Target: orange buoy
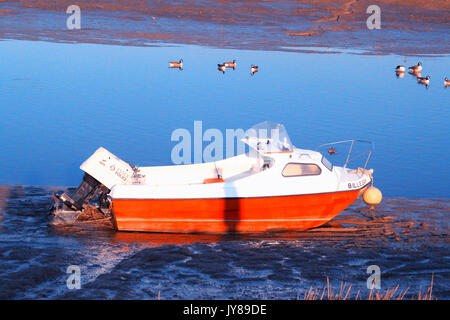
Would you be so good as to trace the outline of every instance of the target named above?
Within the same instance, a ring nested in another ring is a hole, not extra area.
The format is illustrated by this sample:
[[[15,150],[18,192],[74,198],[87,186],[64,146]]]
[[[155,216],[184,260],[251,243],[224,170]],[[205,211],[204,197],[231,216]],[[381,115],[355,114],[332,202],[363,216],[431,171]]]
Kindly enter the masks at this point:
[[[375,187],[371,186],[365,191],[363,195],[363,199],[365,203],[371,206],[370,209],[374,209],[374,205],[375,205],[379,204],[382,200],[382,194],[380,190]]]

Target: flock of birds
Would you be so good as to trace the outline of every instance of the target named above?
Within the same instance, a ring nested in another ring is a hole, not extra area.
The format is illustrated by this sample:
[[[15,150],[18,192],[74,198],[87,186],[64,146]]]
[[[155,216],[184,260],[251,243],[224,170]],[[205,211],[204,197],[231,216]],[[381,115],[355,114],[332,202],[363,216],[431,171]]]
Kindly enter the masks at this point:
[[[417,78],[418,83],[426,85],[426,88],[428,88],[430,83],[430,76],[422,77],[421,73],[422,69],[422,62],[417,62],[419,63],[408,68],[402,65],[398,65],[395,70],[396,70],[396,76],[402,78],[404,77],[406,71],[408,70],[409,73]],[[218,70],[225,74],[226,69],[229,68],[236,69],[236,59],[231,62],[225,62],[221,64],[218,64]],[[176,68],[183,71],[183,59],[178,60],[180,61],[169,62],[169,68]],[[258,67],[252,64],[250,68],[250,73],[252,76],[258,71]],[[450,81],[446,76],[444,82],[444,86],[446,87],[450,86]]]
[[[227,68],[232,68],[234,71],[236,67],[236,60],[231,61],[233,62],[225,62],[221,64],[218,64],[218,70],[225,74],[225,72]],[[176,68],[180,70],[180,71],[183,70],[183,59],[181,59],[177,62],[169,62],[169,68]],[[258,66],[256,66],[252,64],[250,68],[250,74],[253,76],[257,71],[258,73]]]
[[[428,88],[430,83],[430,78],[431,78],[428,74],[426,77],[422,77],[421,72],[423,68],[422,67],[422,62],[417,62],[419,63],[408,68],[408,72],[412,75],[416,77],[418,81],[418,83],[423,84]],[[396,76],[402,78],[403,78],[405,73],[407,69],[406,67],[402,65],[398,65],[396,68]],[[450,81],[446,76],[444,80],[444,85],[445,87],[450,86]]]

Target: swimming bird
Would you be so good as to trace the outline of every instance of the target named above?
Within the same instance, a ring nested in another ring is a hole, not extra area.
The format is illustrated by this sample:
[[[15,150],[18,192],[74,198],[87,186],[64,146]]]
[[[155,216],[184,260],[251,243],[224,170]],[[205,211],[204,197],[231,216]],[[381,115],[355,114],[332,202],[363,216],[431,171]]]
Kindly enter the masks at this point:
[[[179,62],[169,62],[169,68],[179,68],[181,70],[183,66],[183,59],[180,59]]]
[[[408,68],[411,73],[415,73],[421,71],[422,69],[422,63],[420,62],[417,63],[419,64],[410,67]]]
[[[233,68],[234,71],[236,67],[236,60],[233,60],[233,62],[225,62],[224,64],[226,68]]]
[[[402,65],[398,65],[396,68],[396,71],[399,72],[404,72],[406,71],[406,67]]]
[[[430,76],[428,75],[425,77],[418,77],[418,82],[422,84],[425,84],[428,89],[428,87],[430,82],[429,78],[430,80]]]
[[[256,66],[252,64],[251,67],[251,73],[252,77],[257,71],[258,73],[258,66]]]
[[[224,75],[226,68],[225,64],[218,64],[218,70],[223,72]]]
[[[450,80],[446,77],[444,80],[444,85],[445,87],[450,86]]]

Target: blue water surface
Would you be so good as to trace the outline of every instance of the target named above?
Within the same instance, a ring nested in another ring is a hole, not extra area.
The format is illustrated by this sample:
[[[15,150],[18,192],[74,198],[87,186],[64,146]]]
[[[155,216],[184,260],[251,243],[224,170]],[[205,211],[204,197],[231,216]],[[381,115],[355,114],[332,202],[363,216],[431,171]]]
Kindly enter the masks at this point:
[[[143,47],[90,44],[69,44],[10,40],[0,42],[0,184],[67,186],[79,185],[83,173],[78,166],[99,147],[103,146],[121,158],[139,165],[171,165],[171,151],[177,142],[171,141],[171,133],[179,127],[193,131],[194,120],[202,121],[203,129],[216,128],[225,133],[225,129],[248,128],[261,121],[268,120],[284,123],[296,147],[312,149],[323,143],[356,138],[373,141],[376,148],[367,167],[374,168],[375,185],[387,196],[449,198],[449,173],[447,166],[449,159],[450,88],[444,88],[443,79],[449,75],[449,56],[433,57],[407,57],[407,63],[403,62],[404,57],[392,55],[379,56],[359,54],[355,52],[329,53],[310,53],[214,49],[197,46],[179,46]],[[412,65],[420,61],[424,62],[422,76],[431,75],[431,83],[428,89],[407,73],[402,79],[395,76],[394,69],[398,64]],[[223,74],[217,70],[217,63],[237,59],[237,68]],[[168,68],[168,61],[184,59],[183,71]],[[259,65],[259,72],[250,76],[250,64]]]

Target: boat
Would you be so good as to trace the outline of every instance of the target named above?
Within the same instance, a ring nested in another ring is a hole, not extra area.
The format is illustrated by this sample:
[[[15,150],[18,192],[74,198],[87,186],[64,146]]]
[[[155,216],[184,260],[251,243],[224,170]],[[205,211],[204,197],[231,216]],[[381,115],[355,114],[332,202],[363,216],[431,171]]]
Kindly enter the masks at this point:
[[[98,193],[102,194],[103,208],[110,209],[111,220],[116,230],[123,231],[178,233],[254,233],[277,231],[304,230],[321,226],[332,219],[354,202],[372,183],[372,170],[365,169],[373,149],[370,142],[359,140],[349,140],[325,144],[313,151],[294,147],[283,124],[265,121],[249,129],[241,140],[247,145],[248,152],[218,161],[194,164],[163,166],[135,167],[121,160],[104,148],[100,148],[79,167],[86,172],[82,183],[71,197],[66,192],[55,196],[64,206],[62,210],[79,212]],[[319,151],[323,148],[337,150],[340,143],[351,144],[345,165],[339,166],[332,163]],[[370,143],[367,159],[362,167],[354,169],[347,168],[352,150],[357,143]]]

